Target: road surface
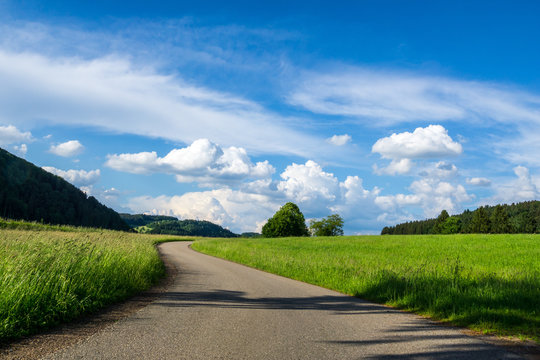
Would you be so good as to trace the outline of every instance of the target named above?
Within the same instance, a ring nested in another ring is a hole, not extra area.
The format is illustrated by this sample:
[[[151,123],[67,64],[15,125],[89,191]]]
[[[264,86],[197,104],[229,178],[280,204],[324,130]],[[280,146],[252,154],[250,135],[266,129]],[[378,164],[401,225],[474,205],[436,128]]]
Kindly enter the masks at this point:
[[[398,311],[318,287],[273,275],[195,252],[189,248],[185,241],[161,244],[162,252],[179,270],[172,284],[160,298],[141,310],[77,344],[48,356],[47,359],[306,359],[491,359],[517,359],[519,356],[464,333],[458,329],[442,326],[418,316]]]

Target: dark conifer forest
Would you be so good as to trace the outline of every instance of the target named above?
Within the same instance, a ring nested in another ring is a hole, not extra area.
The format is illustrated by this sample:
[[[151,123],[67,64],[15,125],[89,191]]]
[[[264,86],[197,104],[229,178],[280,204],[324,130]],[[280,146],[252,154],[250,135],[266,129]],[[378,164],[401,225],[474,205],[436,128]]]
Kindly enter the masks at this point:
[[[50,224],[58,224],[111,229],[128,231],[130,228],[115,211],[103,205],[92,196],[88,197],[80,190],[60,177],[50,173],[0,148],[0,217],[12,219],[34,221]]]
[[[441,234],[466,233],[540,233],[540,201],[528,201],[509,205],[483,206],[473,211],[467,210],[460,214],[451,216],[444,210],[441,213],[436,219],[431,219],[407,222],[399,224],[394,226],[384,227],[380,234],[398,235],[407,234]]]

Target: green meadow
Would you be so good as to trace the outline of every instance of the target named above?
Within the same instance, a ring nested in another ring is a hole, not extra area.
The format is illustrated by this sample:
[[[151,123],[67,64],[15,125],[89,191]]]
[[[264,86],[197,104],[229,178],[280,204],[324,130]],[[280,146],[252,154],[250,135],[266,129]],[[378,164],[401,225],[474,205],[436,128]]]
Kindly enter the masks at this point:
[[[466,234],[462,235],[359,236],[300,238],[199,240],[191,246],[196,250],[277,274],[428,316],[436,320],[470,328],[479,332],[539,341],[540,315],[540,235],[521,234],[499,235]]]
[[[83,314],[93,312],[108,305],[126,298],[155,284],[165,273],[163,264],[155,247],[156,243],[170,240],[172,236],[153,236],[122,232],[61,226],[52,226],[16,221],[0,220],[0,343],[15,338],[31,334],[59,323],[75,319]]]

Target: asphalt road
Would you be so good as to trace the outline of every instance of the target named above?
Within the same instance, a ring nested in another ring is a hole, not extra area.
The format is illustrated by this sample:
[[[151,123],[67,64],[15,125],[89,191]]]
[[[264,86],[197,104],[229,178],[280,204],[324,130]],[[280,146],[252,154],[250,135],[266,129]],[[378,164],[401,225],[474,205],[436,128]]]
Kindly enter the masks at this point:
[[[179,270],[178,275],[170,287],[160,298],[141,310],[77,344],[47,357],[47,359],[322,359],[515,359],[519,356],[484,341],[478,337],[469,336],[457,329],[440,325],[422,318],[321,288],[270,274],[198,253],[190,249],[185,242],[161,244],[163,252]]]

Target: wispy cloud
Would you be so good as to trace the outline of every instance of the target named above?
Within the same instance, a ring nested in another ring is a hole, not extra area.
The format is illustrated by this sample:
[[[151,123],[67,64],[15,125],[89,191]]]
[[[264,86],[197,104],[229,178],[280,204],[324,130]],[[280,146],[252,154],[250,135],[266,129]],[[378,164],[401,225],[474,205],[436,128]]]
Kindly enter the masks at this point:
[[[351,136],[347,134],[342,134],[344,135],[334,135],[331,137],[327,139],[327,142],[337,146],[342,146],[348,143],[352,140],[352,137]]]
[[[85,60],[74,58],[52,58],[30,53],[11,53],[0,50],[0,81],[7,90],[0,100],[0,118],[16,118],[20,124],[34,124],[40,118],[40,123],[91,126],[123,133],[130,133],[164,138],[189,143],[201,137],[207,137],[222,144],[239,145],[254,151],[304,155],[324,152],[324,141],[303,133],[286,125],[287,119],[272,113],[253,102],[236,96],[189,84],[177,76],[159,74],[151,69],[138,68],[124,58],[107,57]]]
[[[540,123],[540,96],[500,85],[484,82],[455,80],[450,78],[422,75],[403,72],[381,71],[352,67],[343,72],[323,74],[307,74],[296,89],[290,93],[289,102],[317,113],[349,116],[371,125],[383,125],[422,120],[427,121],[470,120],[513,122],[518,119]],[[363,120],[378,119],[375,123]]]

